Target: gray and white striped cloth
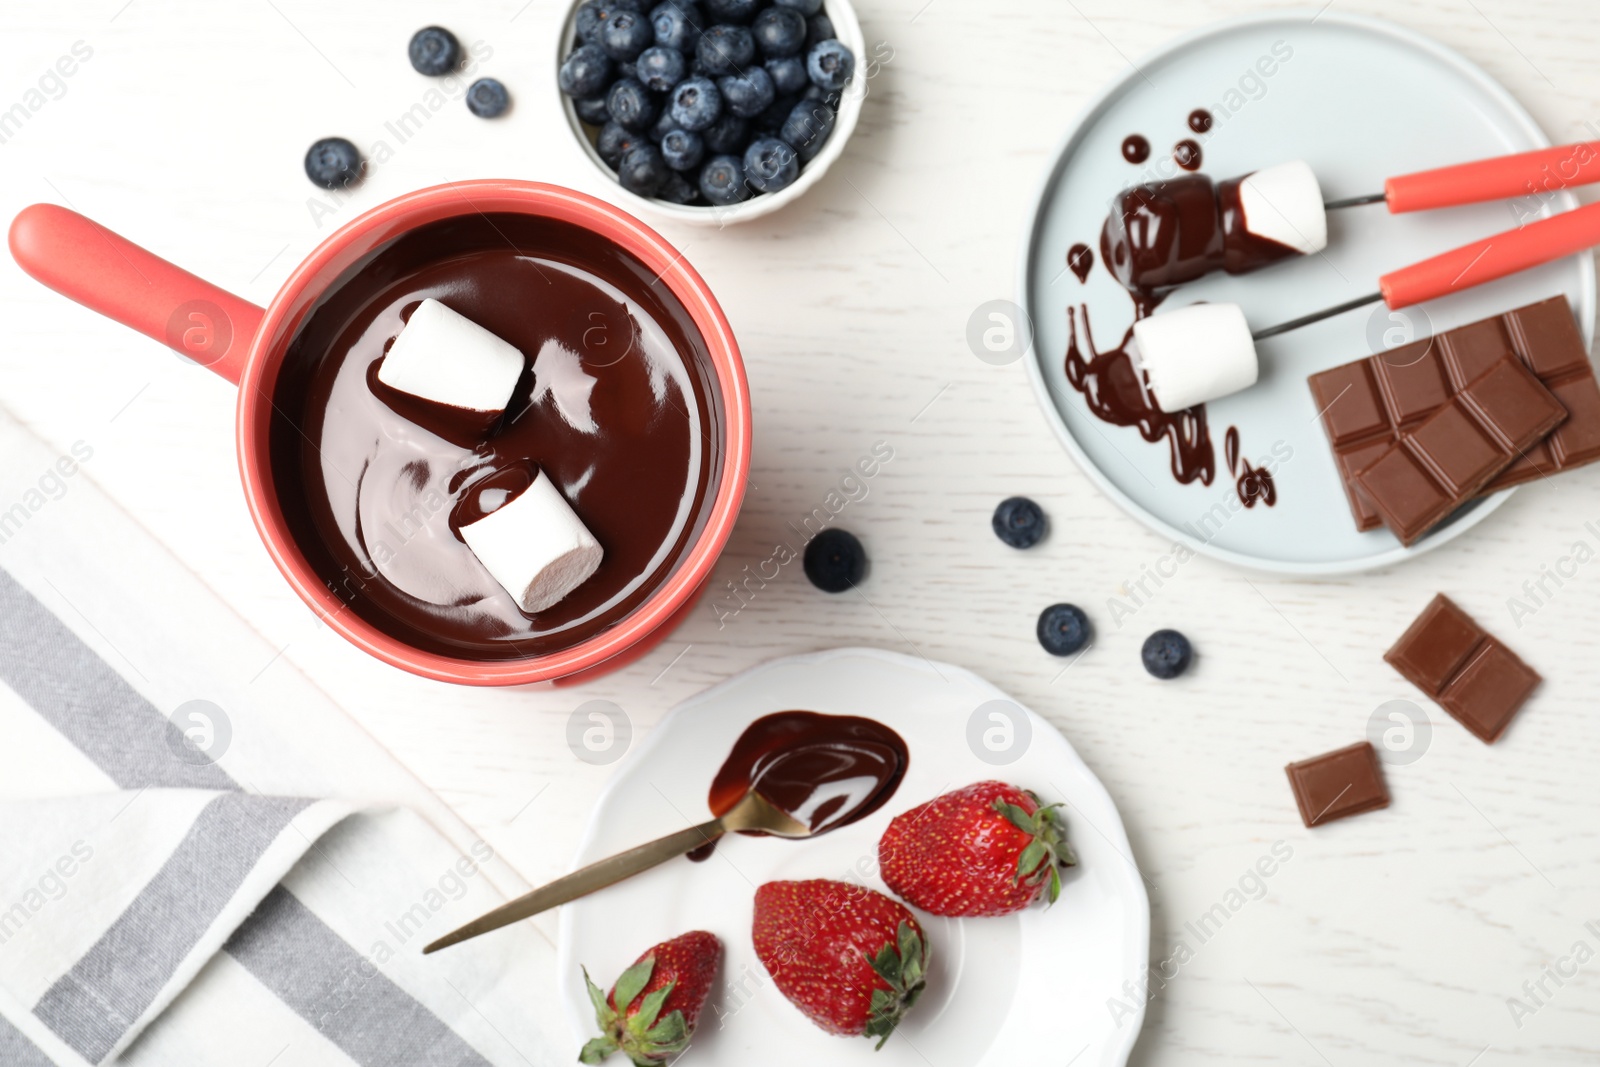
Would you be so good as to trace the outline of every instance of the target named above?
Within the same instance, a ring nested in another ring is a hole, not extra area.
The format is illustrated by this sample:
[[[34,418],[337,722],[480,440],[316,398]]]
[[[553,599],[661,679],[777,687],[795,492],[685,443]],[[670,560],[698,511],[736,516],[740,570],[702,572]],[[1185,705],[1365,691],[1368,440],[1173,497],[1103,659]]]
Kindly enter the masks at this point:
[[[92,447],[57,453],[0,411],[0,1065],[226,1065],[230,1067],[505,1067],[569,1062],[574,1053],[559,1016],[553,946],[527,922],[426,959],[420,945],[528,887],[493,851],[328,699],[284,663],[262,672],[273,650],[91,483]]]

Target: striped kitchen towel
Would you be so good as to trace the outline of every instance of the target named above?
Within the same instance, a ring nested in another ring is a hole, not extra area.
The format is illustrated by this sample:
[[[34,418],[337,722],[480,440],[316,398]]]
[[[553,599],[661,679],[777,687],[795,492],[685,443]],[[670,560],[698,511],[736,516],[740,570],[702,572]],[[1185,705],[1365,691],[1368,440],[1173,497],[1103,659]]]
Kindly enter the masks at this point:
[[[502,1067],[567,1063],[574,1053],[559,1016],[553,946],[527,922],[424,959],[420,945],[528,888],[494,851],[297,671],[274,659],[274,651],[92,483],[93,447],[51,448],[0,411],[0,1066],[105,1064],[253,1067]]]

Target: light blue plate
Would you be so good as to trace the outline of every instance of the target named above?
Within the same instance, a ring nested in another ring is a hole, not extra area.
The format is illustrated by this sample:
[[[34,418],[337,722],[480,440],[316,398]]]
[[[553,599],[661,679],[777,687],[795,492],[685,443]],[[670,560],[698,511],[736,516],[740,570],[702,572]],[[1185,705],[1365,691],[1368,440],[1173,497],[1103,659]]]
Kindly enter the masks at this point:
[[[1357,532],[1306,381],[1308,375],[1409,338],[1462,324],[1563,292],[1571,299],[1587,342],[1593,337],[1595,279],[1591,256],[1580,255],[1402,313],[1364,309],[1261,343],[1261,380],[1251,390],[1207,405],[1218,473],[1210,486],[1178,483],[1169,471],[1169,446],[1097,420],[1064,377],[1068,306],[1087,305],[1100,348],[1114,348],[1133,319],[1131,300],[1099,262],[1098,236],[1112,199],[1124,187],[1181,173],[1171,162],[1172,145],[1187,137],[1203,143],[1203,172],[1219,180],[1297,158],[1310,163],[1330,200],[1381,191],[1388,176],[1549,145],[1550,141],[1524,109],[1482,70],[1448,48],[1385,21],[1307,10],[1234,19],[1180,38],[1149,56],[1092,102],[1067,136],[1044,182],[1021,257],[1021,301],[1035,329],[1028,367],[1041,403],[1063,444],[1100,488],[1146,525],[1200,553],[1261,570],[1308,574],[1348,573],[1391,565],[1457,537],[1495,511],[1510,491],[1477,503],[1407,550],[1386,530]],[[1502,202],[1394,217],[1381,205],[1331,212],[1327,253],[1290,261],[1251,275],[1207,277],[1168,297],[1167,309],[1202,300],[1238,302],[1256,329],[1375,291],[1379,275],[1531,219],[1577,206],[1570,193],[1539,202]],[[1239,508],[1223,449],[1227,427],[1238,426],[1244,455],[1260,466],[1272,462],[1279,499],[1275,507]],[[1068,249],[1079,241],[1093,248],[1097,261],[1085,285],[1065,266]],[[1137,167],[1122,159],[1121,142],[1132,132],[1149,139],[1151,158]],[[1196,107],[1211,110],[1218,121],[1207,135],[1192,134],[1186,119]]]

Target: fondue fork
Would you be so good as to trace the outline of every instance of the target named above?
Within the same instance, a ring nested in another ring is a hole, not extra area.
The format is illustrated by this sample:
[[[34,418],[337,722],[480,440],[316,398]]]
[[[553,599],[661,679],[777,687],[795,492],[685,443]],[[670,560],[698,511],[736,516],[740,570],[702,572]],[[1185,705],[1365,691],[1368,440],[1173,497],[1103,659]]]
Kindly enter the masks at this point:
[[[759,832],[782,838],[805,838],[813,832],[752,789],[723,816],[677,832],[620,853],[573,872],[493,910],[427,945],[422,953],[429,954],[547,910],[609,886],[700,847],[711,844],[728,832]]]

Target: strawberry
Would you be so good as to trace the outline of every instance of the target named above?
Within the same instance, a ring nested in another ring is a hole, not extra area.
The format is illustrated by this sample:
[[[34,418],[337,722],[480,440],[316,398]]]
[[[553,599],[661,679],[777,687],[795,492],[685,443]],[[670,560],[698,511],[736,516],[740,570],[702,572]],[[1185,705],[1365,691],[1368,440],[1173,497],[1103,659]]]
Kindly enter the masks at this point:
[[[765,883],[756,891],[753,930],[755,952],[781,992],[819,1027],[836,1035],[877,1037],[879,1049],[923,991],[928,953],[923,932],[909,910],[895,900],[862,886],[827,880]]]
[[[1060,893],[1059,867],[1076,865],[1055,806],[1041,806],[1035,794],[998,781],[985,781],[943,794],[894,818],[878,844],[881,875],[891,890],[917,908],[941,916],[987,916],[1007,914],[1028,907],[1043,894],[1052,905]]]
[[[583,1064],[598,1064],[616,1050],[624,1052],[638,1067],[656,1067],[687,1048],[720,966],[723,945],[714,934],[696,930],[649,948],[619,977],[609,994],[600,992],[584,970],[585,981],[602,1035],[587,1042],[578,1057]]]

